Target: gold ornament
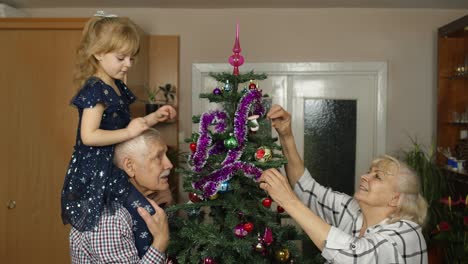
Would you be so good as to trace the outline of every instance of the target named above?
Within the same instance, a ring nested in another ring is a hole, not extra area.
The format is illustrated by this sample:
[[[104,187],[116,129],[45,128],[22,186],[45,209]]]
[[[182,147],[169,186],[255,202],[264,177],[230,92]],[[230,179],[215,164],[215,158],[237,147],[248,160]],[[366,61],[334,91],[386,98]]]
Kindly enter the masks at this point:
[[[209,200],[214,200],[218,198],[219,194],[217,193],[209,197]]]
[[[275,252],[275,256],[276,260],[277,260],[284,263],[285,262],[289,260],[290,256],[289,250],[286,248],[284,248]]]

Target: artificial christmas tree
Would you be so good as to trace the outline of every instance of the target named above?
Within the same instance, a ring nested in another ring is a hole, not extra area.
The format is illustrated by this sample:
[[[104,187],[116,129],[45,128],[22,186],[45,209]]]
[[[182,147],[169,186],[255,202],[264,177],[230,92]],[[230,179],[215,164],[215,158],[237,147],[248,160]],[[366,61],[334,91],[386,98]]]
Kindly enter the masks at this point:
[[[281,225],[281,218],[286,217],[281,207],[271,207],[272,201],[258,185],[257,179],[261,176],[262,171],[269,168],[279,168],[287,162],[280,153],[281,148],[271,136],[271,126],[265,116],[272,99],[263,94],[256,81],[265,79],[267,75],[251,72],[240,74],[239,68],[244,62],[241,51],[237,26],[235,44],[229,62],[234,68],[233,73],[215,73],[209,74],[221,85],[214,88],[212,93],[200,94],[200,98],[205,98],[212,102],[218,103],[221,107],[193,117],[193,122],[199,124],[199,129],[189,140],[191,153],[188,158],[189,167],[179,171],[184,175],[184,189],[188,194],[190,202],[169,208],[168,212],[174,215],[170,218],[171,242],[168,252],[171,263],[304,263],[294,241],[302,238],[294,226]]]

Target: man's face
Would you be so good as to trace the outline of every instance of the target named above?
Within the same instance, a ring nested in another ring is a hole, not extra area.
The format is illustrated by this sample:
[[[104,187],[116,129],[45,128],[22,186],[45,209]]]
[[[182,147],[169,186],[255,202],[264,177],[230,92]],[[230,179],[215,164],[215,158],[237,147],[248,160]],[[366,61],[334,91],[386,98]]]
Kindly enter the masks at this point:
[[[167,150],[167,146],[159,140],[151,140],[147,146],[147,153],[143,153],[141,156],[134,159],[134,163],[135,177],[131,177],[131,181],[140,192],[146,196],[155,192],[169,189],[168,177],[173,166],[172,164],[166,155]]]

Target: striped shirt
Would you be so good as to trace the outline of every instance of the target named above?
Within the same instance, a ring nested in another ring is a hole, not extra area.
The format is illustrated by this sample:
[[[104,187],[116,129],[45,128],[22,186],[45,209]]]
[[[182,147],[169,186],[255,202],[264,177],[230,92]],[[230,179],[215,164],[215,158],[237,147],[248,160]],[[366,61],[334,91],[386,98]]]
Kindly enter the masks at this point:
[[[417,263],[423,264],[428,263],[426,244],[419,225],[411,221],[401,220],[390,224],[387,219],[376,225],[367,228],[363,237],[358,237],[362,226],[363,216],[357,201],[345,194],[333,191],[318,184],[306,169],[304,173],[294,187],[294,190],[303,203],[309,207],[312,211],[332,226],[325,242],[322,255],[329,263],[379,263],[385,264],[394,263]]]
[[[165,254],[160,252],[151,246],[142,259],[139,258],[132,230],[132,219],[130,214],[124,207],[120,207],[113,215],[108,210],[104,210],[101,217],[96,231],[90,231],[80,232],[74,228],[71,229],[69,240],[70,240],[70,250],[72,263],[77,264],[100,263],[153,263],[160,264],[165,263]]]

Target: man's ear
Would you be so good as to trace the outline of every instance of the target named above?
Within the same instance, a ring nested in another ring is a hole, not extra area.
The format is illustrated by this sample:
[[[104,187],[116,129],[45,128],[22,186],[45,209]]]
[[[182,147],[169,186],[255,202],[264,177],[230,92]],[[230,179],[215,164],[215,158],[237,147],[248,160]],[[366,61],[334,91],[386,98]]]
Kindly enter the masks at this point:
[[[133,178],[135,175],[135,168],[133,160],[130,160],[132,159],[126,157],[123,161],[123,168],[122,168],[130,178]]]
[[[399,203],[400,203],[400,199],[401,195],[400,193],[395,193],[392,198],[389,202],[388,205],[391,207],[398,207]]]

